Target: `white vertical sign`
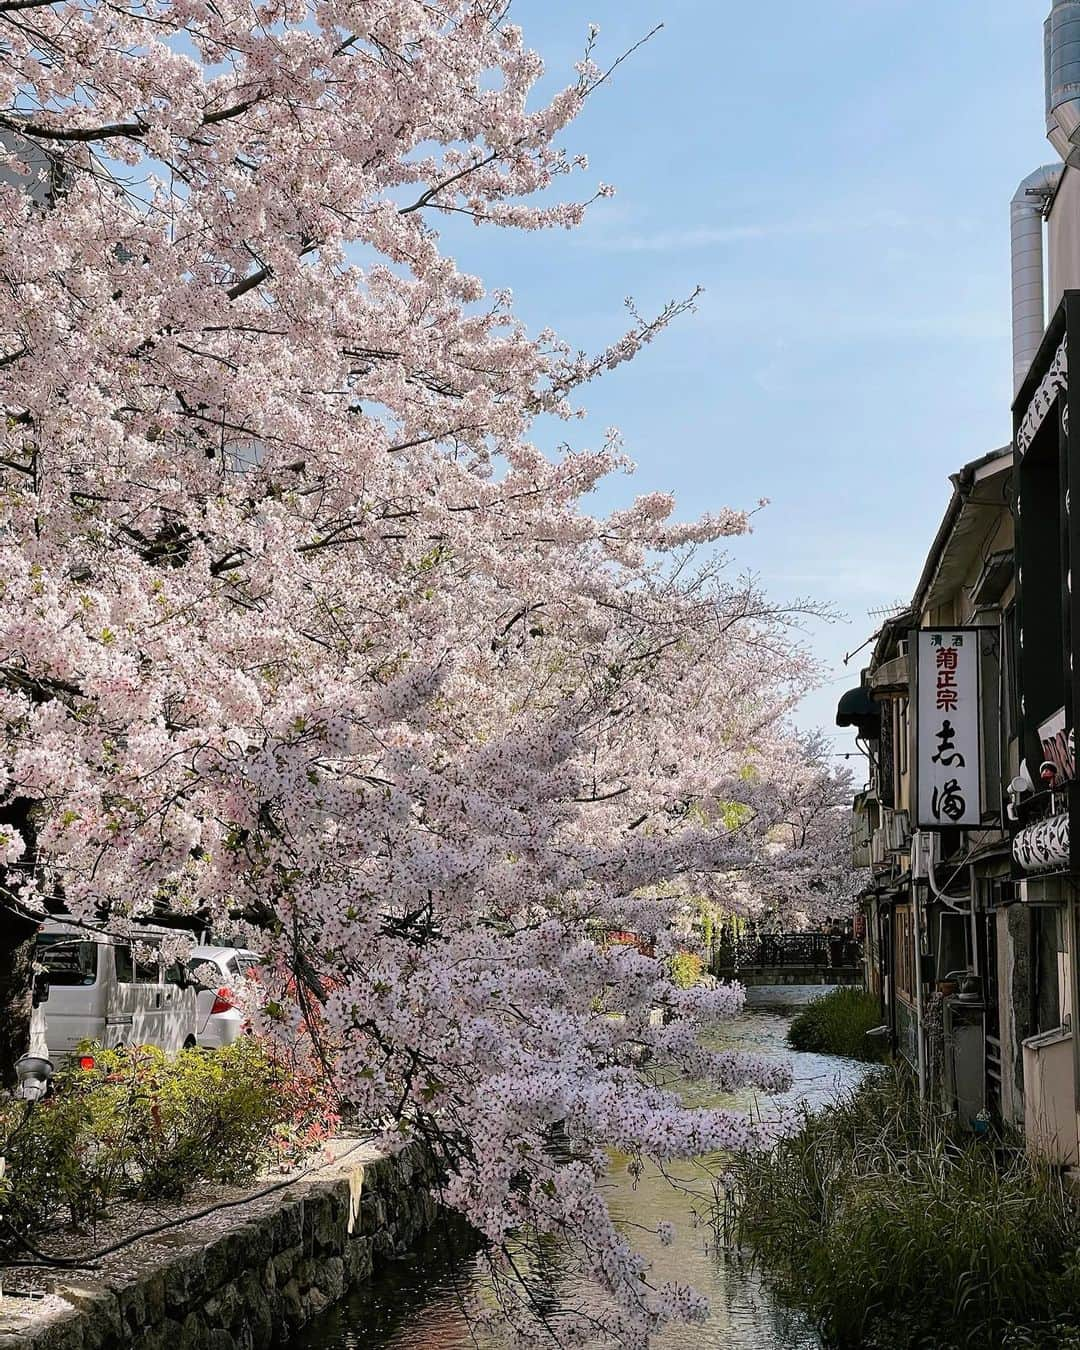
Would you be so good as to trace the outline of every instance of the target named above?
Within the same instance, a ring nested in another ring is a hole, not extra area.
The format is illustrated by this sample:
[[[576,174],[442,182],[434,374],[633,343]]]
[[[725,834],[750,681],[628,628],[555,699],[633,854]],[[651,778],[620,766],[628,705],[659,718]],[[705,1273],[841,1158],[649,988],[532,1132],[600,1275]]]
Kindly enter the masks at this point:
[[[917,823],[919,829],[936,830],[981,824],[980,775],[979,632],[972,629],[922,629],[917,631]]]

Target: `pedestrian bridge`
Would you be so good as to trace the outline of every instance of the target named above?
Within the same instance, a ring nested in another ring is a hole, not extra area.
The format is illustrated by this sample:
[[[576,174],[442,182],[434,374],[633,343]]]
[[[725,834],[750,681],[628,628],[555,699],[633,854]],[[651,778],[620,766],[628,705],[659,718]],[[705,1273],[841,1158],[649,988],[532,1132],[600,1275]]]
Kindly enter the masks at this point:
[[[860,985],[863,981],[861,953],[858,943],[849,938],[835,939],[824,933],[796,933],[792,934],[753,934],[722,942],[715,951],[710,970],[717,978],[725,981],[736,980],[751,990],[759,987]]]

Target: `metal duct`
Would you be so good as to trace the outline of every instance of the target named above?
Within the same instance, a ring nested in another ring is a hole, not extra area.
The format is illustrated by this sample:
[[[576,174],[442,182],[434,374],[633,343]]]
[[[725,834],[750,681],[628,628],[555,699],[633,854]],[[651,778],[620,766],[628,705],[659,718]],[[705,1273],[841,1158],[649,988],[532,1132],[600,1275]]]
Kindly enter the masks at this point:
[[[1043,338],[1045,330],[1045,303],[1043,230],[1046,211],[1057,190],[1064,172],[1064,165],[1058,164],[1042,167],[1022,181],[1011,202],[1012,305],[1014,393],[1019,393]]]
[[[1044,23],[1045,106],[1046,134],[1054,149],[1065,159],[1069,155],[1070,147],[1067,136],[1061,131],[1053,111],[1052,41],[1052,18],[1048,16]]]
[[[1045,28],[1047,111],[1047,135],[1054,147],[1068,163],[1080,167],[1080,0],[1055,0]]]

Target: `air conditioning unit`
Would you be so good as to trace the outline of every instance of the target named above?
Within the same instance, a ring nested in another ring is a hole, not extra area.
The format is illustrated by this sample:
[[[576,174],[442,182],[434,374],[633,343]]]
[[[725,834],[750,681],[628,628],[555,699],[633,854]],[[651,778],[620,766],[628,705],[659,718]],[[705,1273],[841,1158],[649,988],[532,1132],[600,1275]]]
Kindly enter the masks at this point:
[[[872,792],[868,791],[856,795],[853,805],[852,840],[853,856],[853,865],[857,868],[868,868],[871,864],[871,838],[878,819],[878,801]]]
[[[910,844],[911,836],[910,819],[908,811],[899,810],[886,812],[884,823],[888,839],[887,848],[892,852],[906,852]]]
[[[940,860],[940,836],[936,832],[918,831],[911,838],[911,871],[914,880],[928,880],[931,870]]]

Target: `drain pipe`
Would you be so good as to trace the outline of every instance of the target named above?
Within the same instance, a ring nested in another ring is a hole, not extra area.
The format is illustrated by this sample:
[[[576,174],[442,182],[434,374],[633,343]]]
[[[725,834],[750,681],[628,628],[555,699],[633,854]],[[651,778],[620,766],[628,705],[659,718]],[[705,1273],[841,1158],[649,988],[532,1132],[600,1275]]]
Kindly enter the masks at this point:
[[[1014,394],[1018,394],[1041,343],[1046,327],[1043,234],[1046,212],[1058,189],[1064,172],[1063,164],[1044,166],[1023,180],[1012,199],[1011,208],[1012,300],[1013,368]]]
[[[922,926],[920,918],[921,885],[913,881],[911,889],[912,903],[912,929],[913,965],[916,1005],[917,1076],[919,1099],[922,1104],[928,1101],[928,1081],[925,1033],[922,944]]]

